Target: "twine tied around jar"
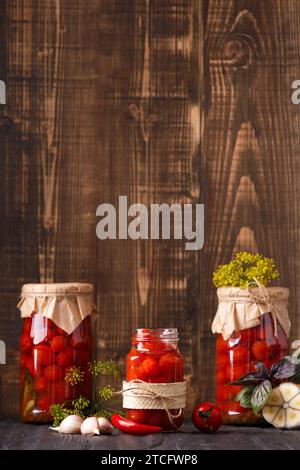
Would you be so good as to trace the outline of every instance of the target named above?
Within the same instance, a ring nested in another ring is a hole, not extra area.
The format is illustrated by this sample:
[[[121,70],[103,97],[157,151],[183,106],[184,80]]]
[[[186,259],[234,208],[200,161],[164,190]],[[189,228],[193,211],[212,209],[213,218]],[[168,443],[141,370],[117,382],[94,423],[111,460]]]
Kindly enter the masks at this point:
[[[164,410],[167,414],[169,420],[172,426],[177,428],[173,420],[181,416],[182,410],[186,405],[186,382],[164,383],[149,383],[138,379],[123,382],[123,389],[115,394],[123,394],[123,408],[128,409],[141,409]],[[172,409],[179,409],[180,411],[174,414],[169,411]]]
[[[277,320],[280,324],[281,320],[281,315],[278,311],[276,307],[271,300],[270,297],[269,293],[266,287],[262,284],[254,277],[254,282],[249,283],[247,287],[247,289],[249,292],[251,300],[255,303],[265,303],[268,308],[272,316],[274,323],[274,334],[276,338],[278,334]],[[259,291],[258,295],[256,295],[249,291],[249,287],[253,284],[257,286]]]

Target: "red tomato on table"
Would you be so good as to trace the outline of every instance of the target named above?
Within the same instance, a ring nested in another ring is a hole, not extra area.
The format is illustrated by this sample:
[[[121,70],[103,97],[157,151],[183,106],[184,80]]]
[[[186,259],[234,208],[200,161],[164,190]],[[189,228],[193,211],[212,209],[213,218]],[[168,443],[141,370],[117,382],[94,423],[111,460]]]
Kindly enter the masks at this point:
[[[212,433],[216,431],[221,426],[223,421],[222,417],[222,413],[220,409],[211,402],[202,402],[194,408],[192,415],[192,420],[194,425],[200,430],[205,433]]]

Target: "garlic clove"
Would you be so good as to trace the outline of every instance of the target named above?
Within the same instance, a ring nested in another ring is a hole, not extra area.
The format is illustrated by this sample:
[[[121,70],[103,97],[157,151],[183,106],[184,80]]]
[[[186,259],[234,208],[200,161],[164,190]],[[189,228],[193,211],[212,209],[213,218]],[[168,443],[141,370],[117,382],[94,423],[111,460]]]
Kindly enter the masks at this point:
[[[109,420],[103,417],[99,417],[101,418],[98,418],[98,422],[100,433],[101,434],[112,434],[114,428],[113,427]]]
[[[101,434],[100,433],[99,425],[98,420],[96,417],[88,417],[82,422],[81,427],[81,434],[88,436],[97,435]]]
[[[291,345],[292,350],[293,349],[297,349],[300,348],[300,340],[294,340]]]
[[[83,420],[80,416],[74,415],[70,415],[63,419],[63,420],[58,427],[51,427],[48,429],[53,430],[59,432],[59,433],[70,434],[80,433],[81,429],[81,425],[83,421]]]

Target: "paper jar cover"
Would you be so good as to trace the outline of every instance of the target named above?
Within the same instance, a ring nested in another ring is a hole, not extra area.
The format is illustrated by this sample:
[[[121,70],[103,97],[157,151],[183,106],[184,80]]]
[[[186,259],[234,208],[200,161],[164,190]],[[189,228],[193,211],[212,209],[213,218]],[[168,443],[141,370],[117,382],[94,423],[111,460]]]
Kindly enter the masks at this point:
[[[253,327],[261,323],[261,318],[263,314],[270,312],[273,317],[275,322],[278,321],[283,329],[287,337],[289,336],[290,324],[288,308],[289,289],[280,287],[266,287],[262,286],[255,288],[242,289],[235,287],[222,287],[217,289],[217,293],[219,302],[218,309],[212,324],[212,333],[221,333],[225,341],[234,333],[249,328]]]
[[[21,299],[17,306],[21,310],[21,318],[30,317],[33,312],[39,312],[45,317],[50,319],[59,327],[63,329],[66,333],[71,334],[82,321],[86,317],[97,310],[93,301],[93,287],[91,284],[79,283],[62,283],[60,284],[25,284],[22,288]]]

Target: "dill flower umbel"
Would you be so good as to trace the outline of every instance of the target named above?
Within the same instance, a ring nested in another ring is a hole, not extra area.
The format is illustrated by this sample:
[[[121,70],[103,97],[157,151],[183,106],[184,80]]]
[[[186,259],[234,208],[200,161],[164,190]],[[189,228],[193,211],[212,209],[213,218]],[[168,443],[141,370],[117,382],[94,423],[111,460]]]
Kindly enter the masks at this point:
[[[230,286],[234,287],[245,288],[249,285],[254,284],[256,279],[263,285],[267,286],[271,281],[279,278],[279,272],[273,259],[265,257],[260,254],[254,254],[247,252],[238,252],[235,256],[235,258],[227,264],[221,265],[216,270],[213,275],[213,282],[216,287],[223,287]]]

